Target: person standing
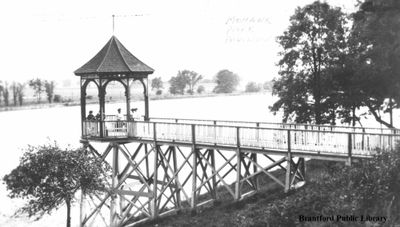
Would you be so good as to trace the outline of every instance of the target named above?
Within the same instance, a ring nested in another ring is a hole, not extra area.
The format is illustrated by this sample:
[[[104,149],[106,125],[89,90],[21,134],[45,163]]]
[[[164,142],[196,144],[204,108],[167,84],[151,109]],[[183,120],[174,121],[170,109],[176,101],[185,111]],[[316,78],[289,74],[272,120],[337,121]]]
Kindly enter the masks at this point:
[[[117,119],[116,128],[122,128],[124,127],[124,123],[122,122],[123,118],[123,114],[121,112],[121,108],[118,108],[116,117]]]
[[[121,121],[123,118],[123,114],[121,112],[121,108],[118,108],[117,113],[117,121]]]
[[[96,119],[94,115],[93,116],[93,112],[94,111],[90,110],[88,116],[87,115],[87,120],[91,121],[95,121]]]
[[[101,116],[100,112],[98,112],[95,117],[97,121],[100,121],[101,120]]]
[[[130,119],[134,121],[136,118],[138,121],[139,116],[137,114],[137,110],[139,109],[135,108],[132,108],[131,111]]]
[[[137,114],[137,108],[132,108],[131,111],[131,115],[130,113],[129,120],[132,122],[128,122],[128,136],[131,137],[136,137],[137,135],[137,122],[133,122],[133,121],[138,120],[140,120],[138,115]]]
[[[89,135],[97,135],[98,129],[97,125],[96,118],[93,114],[93,112],[94,111],[90,110],[88,115],[86,119],[90,122],[86,122],[85,124],[87,126],[85,126],[87,131],[85,132]]]

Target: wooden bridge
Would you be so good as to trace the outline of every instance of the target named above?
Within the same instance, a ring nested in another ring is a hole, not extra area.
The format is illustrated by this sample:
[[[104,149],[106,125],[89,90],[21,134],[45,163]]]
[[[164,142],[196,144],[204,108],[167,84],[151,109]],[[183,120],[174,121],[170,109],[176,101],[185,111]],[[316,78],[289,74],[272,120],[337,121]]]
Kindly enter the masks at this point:
[[[129,226],[143,220],[152,219],[185,208],[185,202],[193,209],[218,198],[216,187],[222,186],[237,200],[258,191],[258,175],[265,174],[287,191],[304,183],[306,179],[305,158],[326,160],[343,161],[350,165],[356,159],[372,157],[379,150],[393,149],[400,137],[400,130],[396,129],[296,124],[287,124],[260,122],[159,118],[150,118],[146,121],[135,119],[124,119],[116,120],[116,116],[107,115],[104,121],[83,121],[82,142],[92,152],[110,163],[114,172],[109,192],[105,193],[103,198],[91,198],[91,213],[82,215],[82,224],[87,225],[99,215],[105,216],[109,213],[112,226]],[[274,176],[270,171],[277,168],[283,169],[286,173],[284,177]],[[94,143],[105,143],[109,145],[101,152],[94,147]],[[205,200],[200,196],[206,192],[212,197]],[[104,213],[104,208],[112,210]],[[112,157],[107,157],[112,153]]]
[[[107,189],[102,193],[94,195],[82,195],[80,218],[81,226],[130,226],[145,220],[153,219],[187,208],[195,210],[200,206],[219,199],[221,190],[226,190],[235,201],[258,191],[259,187],[259,175],[266,175],[286,191],[304,185],[306,178],[305,158],[341,161],[351,164],[356,159],[369,158],[379,150],[393,149],[400,136],[399,130],[330,126],[231,121],[155,118],[149,118],[149,99],[148,76],[155,70],[145,64],[128,51],[116,37],[112,36],[105,46],[90,60],[74,72],[80,78],[82,135],[81,142],[88,151],[99,157],[111,167],[112,171]],[[107,86],[112,82],[120,83],[126,96],[125,119],[119,109],[119,117],[106,114]],[[136,81],[143,85],[144,120],[132,119],[134,108],[131,109],[131,85]],[[86,110],[87,88],[90,84],[96,87],[98,92],[98,121],[88,121],[96,118]],[[271,170],[283,170],[283,175]]]

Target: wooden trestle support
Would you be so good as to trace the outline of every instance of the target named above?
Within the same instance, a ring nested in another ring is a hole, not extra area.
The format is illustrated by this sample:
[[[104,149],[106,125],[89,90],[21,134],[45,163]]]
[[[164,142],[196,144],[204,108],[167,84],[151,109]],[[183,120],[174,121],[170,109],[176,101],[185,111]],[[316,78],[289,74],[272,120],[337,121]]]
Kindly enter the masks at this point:
[[[195,212],[198,207],[217,200],[224,189],[232,196],[235,201],[255,193],[259,188],[259,176],[265,174],[287,192],[297,183],[305,180],[305,163],[304,158],[293,158],[289,147],[285,156],[271,156],[267,153],[242,150],[239,143],[236,150],[225,150],[209,147],[197,147],[194,141],[191,147],[177,144],[162,144],[156,141],[147,142],[121,141],[113,141],[104,149],[104,144],[96,143],[86,140],[82,140],[84,147],[94,155],[99,157],[111,166],[112,172],[110,178],[109,189],[100,196],[92,196],[82,195],[81,214],[81,226],[131,226],[149,219],[155,219],[178,211],[182,209],[191,209]],[[273,169],[283,169],[283,173],[275,175],[269,171]],[[102,152],[94,147],[102,144],[104,151]]]

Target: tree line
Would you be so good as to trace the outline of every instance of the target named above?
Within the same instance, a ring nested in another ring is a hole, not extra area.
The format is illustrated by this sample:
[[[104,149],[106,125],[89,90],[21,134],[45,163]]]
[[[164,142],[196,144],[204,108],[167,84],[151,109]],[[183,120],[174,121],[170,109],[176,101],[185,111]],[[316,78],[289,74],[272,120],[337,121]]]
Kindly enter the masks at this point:
[[[16,82],[0,81],[0,105],[7,106],[21,106],[25,104],[26,93],[25,95],[27,84],[34,92],[34,97],[36,97],[36,102],[41,104],[42,95],[45,94],[47,102],[52,103],[53,101],[57,102],[61,101],[60,96],[54,95],[55,86],[56,86],[54,81],[43,80],[39,78],[35,78],[25,82]]]
[[[198,73],[194,71],[188,70],[183,70],[178,72],[175,77],[171,77],[168,83],[170,84],[169,88],[169,92],[174,95],[178,94],[182,95],[186,93],[193,95],[195,92],[200,93],[204,92],[205,90],[204,86],[198,85],[204,77]],[[239,83],[240,79],[238,75],[228,70],[222,70],[217,73],[214,80],[217,84],[213,91],[213,92],[218,93],[231,93],[235,91]],[[163,83],[161,77],[157,77],[151,80],[151,88],[157,90],[157,94],[161,94],[161,90],[163,87]]]
[[[398,21],[400,20],[400,2],[390,0],[365,0],[359,2],[359,8],[357,12],[347,15],[338,7],[332,7],[328,3],[317,1],[303,7],[298,7],[290,19],[290,25],[277,40],[282,48],[280,54],[281,58],[278,63],[280,76],[274,80],[273,93],[280,98],[269,108],[275,112],[283,109],[283,122],[292,121],[300,123],[335,124],[339,120],[343,123],[349,123],[354,126],[357,122],[361,124],[361,118],[365,115],[370,114],[380,123],[390,128],[393,128],[393,110],[399,107],[400,99],[400,29]],[[384,113],[389,113],[389,120],[384,119]]]
[[[178,72],[175,77],[171,77],[168,83],[170,84],[169,89],[169,93],[174,94],[172,95],[180,94],[182,95],[186,93],[192,95],[196,92],[200,94],[205,91],[204,85],[199,85],[200,81],[204,79],[204,77],[198,73],[194,71],[188,70],[183,70]],[[240,81],[240,77],[235,73],[226,69],[219,71],[215,76],[212,81],[216,83],[216,85],[211,92],[218,93],[231,93],[235,91]],[[264,89],[268,90],[270,87],[270,82],[266,82],[263,84],[258,84],[254,82],[250,82],[246,85],[245,92],[258,92]],[[163,83],[161,77],[156,77],[151,80],[151,85],[152,89],[157,90],[156,95],[162,95]]]

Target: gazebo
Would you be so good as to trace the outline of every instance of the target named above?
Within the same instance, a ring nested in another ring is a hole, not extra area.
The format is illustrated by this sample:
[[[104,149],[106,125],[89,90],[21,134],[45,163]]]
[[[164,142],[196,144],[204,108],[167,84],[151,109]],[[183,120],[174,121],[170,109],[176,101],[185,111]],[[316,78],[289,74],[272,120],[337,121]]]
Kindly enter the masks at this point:
[[[110,40],[106,44],[94,57],[81,67],[74,72],[75,75],[80,76],[81,104],[82,136],[86,135],[85,130],[87,124],[85,124],[88,119],[86,119],[86,90],[89,83],[93,82],[98,87],[99,103],[99,108],[100,118],[96,120],[100,122],[99,127],[96,127],[96,132],[92,132],[92,136],[101,137],[102,139],[105,135],[106,137],[104,127],[105,127],[104,120],[106,119],[105,112],[105,98],[107,85],[112,81],[116,81],[122,84],[125,90],[126,104],[126,120],[131,119],[130,110],[130,98],[131,100],[130,88],[131,84],[136,80],[140,81],[143,86],[143,91],[145,106],[144,119],[146,122],[149,118],[149,108],[148,85],[148,75],[154,73],[153,69],[145,64],[128,51],[116,37],[112,36]]]

